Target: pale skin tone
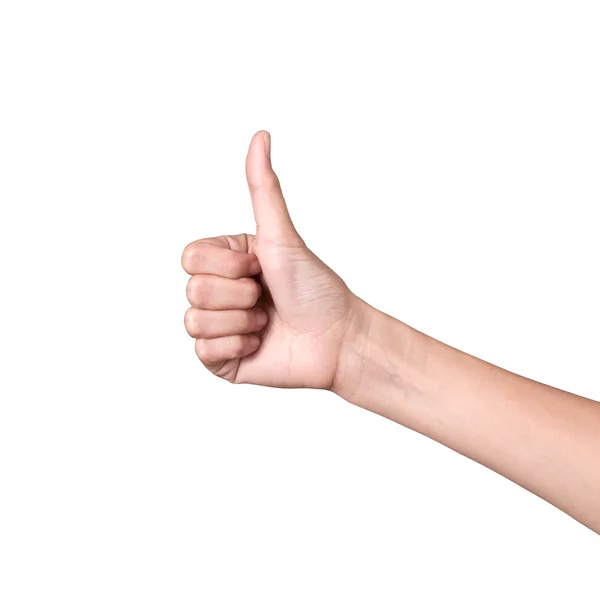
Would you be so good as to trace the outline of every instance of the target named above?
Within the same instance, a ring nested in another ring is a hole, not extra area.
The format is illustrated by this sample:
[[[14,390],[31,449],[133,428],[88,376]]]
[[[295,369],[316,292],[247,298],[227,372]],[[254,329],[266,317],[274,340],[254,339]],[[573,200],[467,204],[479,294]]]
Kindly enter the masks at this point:
[[[509,372],[450,347],[373,308],[353,294],[339,277],[309,250],[293,226],[277,177],[271,168],[269,133],[259,132],[252,138],[245,167],[256,223],[256,234],[222,236],[193,242],[184,249],[182,265],[191,276],[186,290],[191,307],[185,315],[186,330],[194,338],[197,356],[212,373],[233,383],[247,383],[285,388],[305,387],[330,390],[348,401],[411,428],[496,471],[558,507],[594,531],[600,534],[600,403],[541,384]]]

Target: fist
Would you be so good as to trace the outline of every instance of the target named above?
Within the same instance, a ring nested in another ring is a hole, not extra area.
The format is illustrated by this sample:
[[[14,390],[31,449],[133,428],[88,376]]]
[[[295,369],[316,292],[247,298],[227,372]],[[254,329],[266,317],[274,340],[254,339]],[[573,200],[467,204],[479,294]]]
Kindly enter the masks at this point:
[[[216,237],[192,242],[183,251],[182,266],[191,277],[187,286],[187,296],[191,306],[185,314],[185,325],[189,335],[196,339],[195,348],[199,359],[212,373],[234,383],[249,383],[279,387],[305,387],[331,389],[335,379],[340,353],[357,305],[356,299],[341,279],[309,250],[292,224],[278,179],[271,166],[270,137],[267,132],[259,132],[252,138],[246,162],[246,172],[256,224],[256,233]]]

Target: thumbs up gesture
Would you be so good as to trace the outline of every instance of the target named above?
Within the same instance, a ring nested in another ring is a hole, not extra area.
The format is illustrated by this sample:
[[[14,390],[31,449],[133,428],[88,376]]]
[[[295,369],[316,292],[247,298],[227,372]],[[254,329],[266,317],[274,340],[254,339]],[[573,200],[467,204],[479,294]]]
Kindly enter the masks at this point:
[[[191,277],[187,286],[187,296],[191,306],[185,314],[185,328],[196,341],[195,346],[199,359],[212,373],[234,383],[249,383],[278,387],[305,387],[331,389],[334,383],[339,358],[349,330],[361,303],[336,274],[308,249],[291,221],[278,179],[271,166],[271,142],[269,133],[261,131],[252,138],[246,161],[246,172],[256,224],[256,234],[226,235],[192,242],[184,250],[182,264]]]

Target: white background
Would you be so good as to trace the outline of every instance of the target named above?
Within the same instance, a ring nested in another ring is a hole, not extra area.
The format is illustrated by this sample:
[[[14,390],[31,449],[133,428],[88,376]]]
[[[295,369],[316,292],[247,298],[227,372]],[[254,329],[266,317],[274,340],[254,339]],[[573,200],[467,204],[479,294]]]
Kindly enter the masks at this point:
[[[0,598],[12,599],[186,599],[599,598],[600,537],[518,486],[439,445],[325,392],[233,386],[210,376],[197,361],[182,323],[187,279],[178,262],[185,243],[205,236],[254,230],[243,167],[249,136],[262,127],[272,132],[274,161],[295,222],[306,242],[365,300],[439,339],[518,373],[599,400],[599,243],[597,213],[600,196],[600,17],[597,2],[185,2],[171,1],[36,2],[5,0],[0,6],[0,256],[2,277],[0,415]]]

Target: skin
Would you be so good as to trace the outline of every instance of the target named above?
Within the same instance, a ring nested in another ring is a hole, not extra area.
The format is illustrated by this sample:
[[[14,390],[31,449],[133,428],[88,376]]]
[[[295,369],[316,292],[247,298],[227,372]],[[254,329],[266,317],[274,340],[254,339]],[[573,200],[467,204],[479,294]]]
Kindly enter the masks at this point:
[[[285,388],[303,387],[330,390],[348,401],[411,428],[496,471],[563,510],[600,534],[600,403],[529,380],[450,347],[369,306],[350,291],[341,278],[309,250],[293,226],[277,178],[271,166],[269,133],[261,131],[253,137],[245,164],[256,223],[256,235],[221,236],[192,242],[183,251],[182,266],[191,275],[186,292],[191,306],[185,314],[185,328],[195,340],[197,357],[212,373],[233,383],[246,383]]]

